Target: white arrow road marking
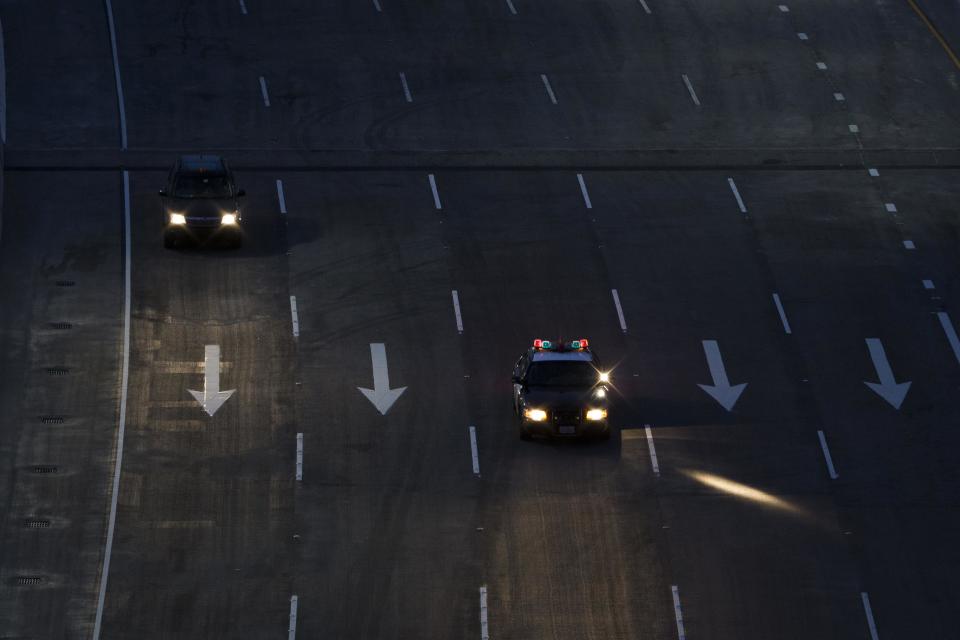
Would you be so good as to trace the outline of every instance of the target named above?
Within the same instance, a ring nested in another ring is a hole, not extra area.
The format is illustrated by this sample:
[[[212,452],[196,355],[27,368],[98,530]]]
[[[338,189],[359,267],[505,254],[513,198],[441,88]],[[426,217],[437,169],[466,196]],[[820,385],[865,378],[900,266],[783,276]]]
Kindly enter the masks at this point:
[[[214,415],[217,411],[231,396],[235,390],[220,391],[220,345],[206,345],[204,363],[204,391],[187,390],[196,399],[210,416]]]
[[[373,370],[374,386],[373,390],[358,387],[358,390],[366,396],[381,414],[385,415],[395,402],[406,389],[405,386],[390,390],[388,368],[385,347],[384,343],[370,343],[370,348]]]
[[[945,334],[949,342],[954,355],[959,364],[960,362],[960,341],[949,317],[946,312],[938,312],[938,318]]]
[[[697,384],[700,388],[712,397],[728,411],[731,411],[748,383],[743,383],[731,386],[726,373],[717,341],[713,340],[704,340],[702,342],[713,382],[713,385]]]
[[[867,344],[873,364],[880,383],[864,382],[868,387],[879,395],[896,409],[900,408],[912,383],[910,382],[896,383],[880,339],[866,339]]]

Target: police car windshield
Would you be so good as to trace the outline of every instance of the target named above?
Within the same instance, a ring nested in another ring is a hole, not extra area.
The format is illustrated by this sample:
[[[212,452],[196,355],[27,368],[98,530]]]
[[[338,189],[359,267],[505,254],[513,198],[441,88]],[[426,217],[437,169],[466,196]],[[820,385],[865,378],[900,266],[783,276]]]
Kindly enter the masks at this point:
[[[533,386],[593,386],[597,381],[597,373],[592,364],[584,361],[543,361],[532,363],[526,377],[527,384]]]
[[[229,180],[224,175],[182,175],[177,177],[174,192],[174,196],[186,198],[227,197],[232,196]]]

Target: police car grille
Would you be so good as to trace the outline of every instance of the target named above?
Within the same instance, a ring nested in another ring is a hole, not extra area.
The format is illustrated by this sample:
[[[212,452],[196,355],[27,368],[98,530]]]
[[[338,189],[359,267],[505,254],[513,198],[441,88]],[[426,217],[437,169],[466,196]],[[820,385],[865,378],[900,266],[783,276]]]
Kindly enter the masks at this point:
[[[580,412],[578,409],[557,410],[555,413],[555,420],[557,424],[568,425],[578,424],[580,421]]]

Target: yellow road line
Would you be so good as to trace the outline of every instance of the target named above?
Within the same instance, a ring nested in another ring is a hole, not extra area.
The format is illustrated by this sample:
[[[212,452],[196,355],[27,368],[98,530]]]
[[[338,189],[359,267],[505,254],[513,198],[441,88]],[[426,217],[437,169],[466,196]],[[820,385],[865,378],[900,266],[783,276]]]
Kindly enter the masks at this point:
[[[906,0],[910,5],[942,47],[950,58],[956,68],[960,70],[960,60],[943,37],[938,30],[932,23],[920,7],[916,4],[915,0]]]

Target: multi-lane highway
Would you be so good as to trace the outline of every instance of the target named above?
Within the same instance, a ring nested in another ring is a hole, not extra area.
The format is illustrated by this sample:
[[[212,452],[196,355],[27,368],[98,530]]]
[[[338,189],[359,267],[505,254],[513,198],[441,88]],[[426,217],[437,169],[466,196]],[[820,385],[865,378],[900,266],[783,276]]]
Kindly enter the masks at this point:
[[[684,2],[645,0],[426,2],[413,0],[148,2],[4,2],[7,113],[0,288],[0,638],[159,638],[850,639],[956,638],[960,579],[960,253],[960,9],[913,0]],[[511,408],[510,371],[532,338],[586,337],[615,372],[611,442],[520,442]],[[158,191],[177,154],[223,153],[246,191],[244,248],[164,250]]]

